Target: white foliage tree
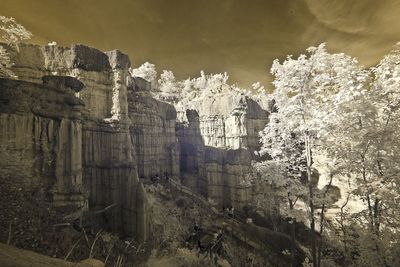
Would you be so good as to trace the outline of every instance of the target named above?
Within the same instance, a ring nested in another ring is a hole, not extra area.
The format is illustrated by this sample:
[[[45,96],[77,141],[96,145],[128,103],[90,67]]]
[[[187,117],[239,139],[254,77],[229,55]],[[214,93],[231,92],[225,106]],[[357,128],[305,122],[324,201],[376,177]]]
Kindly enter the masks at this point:
[[[13,65],[13,64],[6,49],[2,46],[0,46],[0,77],[3,77],[16,78],[16,76],[12,70],[11,69]]]
[[[336,108],[337,104],[343,101],[347,101],[352,98],[355,90],[361,90],[369,76],[359,67],[356,60],[343,54],[331,54],[326,51],[325,44],[315,47],[308,48],[309,56],[301,55],[295,60],[290,56],[282,63],[275,59],[270,72],[275,76],[274,84],[276,89],[273,94],[277,112],[270,114],[270,122],[261,133],[261,140],[262,144],[261,154],[268,154],[273,160],[283,165],[292,175],[287,177],[288,181],[297,185],[300,177],[304,186],[296,186],[297,194],[308,206],[308,218],[310,223],[312,259],[313,265],[317,267],[317,255],[314,231],[316,230],[316,186],[318,181],[315,176],[314,164],[316,156],[325,152],[324,141],[330,137],[330,130],[342,121],[341,116],[341,111]],[[284,186],[284,189],[289,189],[288,193],[292,194],[292,186]]]
[[[144,79],[153,84],[155,84],[157,76],[157,73],[155,65],[151,63],[147,62],[146,62],[139,66],[139,67],[134,69],[130,69],[130,72],[131,76],[135,77],[139,77]]]
[[[1,40],[5,42],[11,48],[18,49],[18,44],[22,41],[30,39],[32,35],[25,27],[15,21],[15,19],[11,17],[9,18],[4,16],[0,16],[0,26]],[[13,64],[7,51],[4,47],[0,45],[0,77],[17,78],[15,74],[12,72],[11,68]]]
[[[181,84],[177,82],[174,75],[172,71],[164,70],[162,74],[161,73],[160,78],[158,81],[158,88],[159,92],[156,96],[161,100],[170,103],[175,103],[179,101],[180,100],[182,91]]]
[[[256,82],[252,84],[252,89],[258,93],[260,93],[265,92],[265,87],[263,85],[262,86],[260,82]]]
[[[360,256],[356,260],[356,265],[369,266],[387,266],[397,258],[388,256],[397,244],[397,230],[400,225],[399,190],[400,158],[397,151],[400,147],[400,131],[398,126],[400,122],[400,92],[399,88],[400,80],[400,53],[397,46],[391,53],[383,58],[378,65],[371,70],[371,80],[368,87],[358,87],[350,83],[346,90],[341,93],[342,98],[337,98],[332,108],[333,112],[340,112],[340,116],[336,116],[337,123],[328,128],[328,137],[324,141],[325,152],[331,160],[335,162],[335,167],[338,173],[350,177],[353,182],[353,189],[350,193],[360,198],[366,204],[361,212],[348,217],[348,222],[356,223],[357,227],[361,227],[363,241],[359,241]],[[348,250],[350,237],[343,222],[343,213],[341,213],[340,222],[345,252],[351,254]],[[370,244],[365,244],[367,239]]]
[[[199,92],[194,88],[192,80],[189,78],[186,79],[179,82],[182,89],[182,92],[181,99],[185,99],[188,101],[190,101],[196,98],[197,97]]]
[[[229,77],[225,71],[225,73],[211,74],[207,74],[206,75],[204,71],[201,71],[200,75],[201,76],[192,80],[193,86],[193,87],[201,92],[208,93],[214,93],[218,92],[222,90],[224,86],[227,86],[227,82],[229,78]]]
[[[158,92],[154,95],[159,99],[171,103],[176,104],[178,103],[184,106],[193,101],[202,101],[206,97],[214,96],[215,94],[227,89],[234,88],[227,83],[229,77],[228,77],[227,73],[207,74],[202,70],[199,77],[191,79],[189,78],[181,81],[177,81],[172,71],[164,71],[161,75],[158,81]]]
[[[7,44],[12,45],[16,45],[22,41],[30,39],[32,37],[32,33],[28,31],[25,27],[15,21],[15,19],[11,17],[9,18],[4,16],[0,16],[0,31],[2,32],[2,36],[1,37]]]

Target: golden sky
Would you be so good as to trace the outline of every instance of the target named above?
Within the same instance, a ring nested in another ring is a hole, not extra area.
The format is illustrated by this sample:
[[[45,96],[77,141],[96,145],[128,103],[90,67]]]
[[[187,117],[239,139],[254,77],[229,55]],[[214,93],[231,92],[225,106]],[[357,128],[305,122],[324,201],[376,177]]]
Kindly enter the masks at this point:
[[[283,58],[288,54],[297,55],[311,45],[327,42],[328,49],[333,52],[343,52],[359,58],[362,64],[369,65],[374,64],[400,40],[400,0],[394,0],[0,0],[0,15],[14,17],[34,34],[33,42],[43,44],[54,41],[62,45],[69,45],[73,43],[83,43],[105,51],[117,48],[130,56],[133,66],[137,66],[146,61],[156,64],[159,72],[163,69],[170,69],[180,78],[198,75],[201,69],[207,72],[228,72],[232,81],[248,87],[253,82],[259,81],[271,88],[269,70],[274,58]]]

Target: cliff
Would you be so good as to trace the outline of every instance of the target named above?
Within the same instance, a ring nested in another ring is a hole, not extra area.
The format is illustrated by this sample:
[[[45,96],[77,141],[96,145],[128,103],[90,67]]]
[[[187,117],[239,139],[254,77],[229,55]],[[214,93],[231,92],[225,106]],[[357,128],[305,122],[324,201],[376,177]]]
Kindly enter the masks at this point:
[[[141,78],[129,76],[129,68],[131,64],[129,57],[117,50],[105,52],[79,44],[70,47],[50,46],[41,47],[36,45],[21,44],[18,51],[8,48],[15,64],[13,70],[18,77],[18,81],[2,80],[0,84],[2,105],[0,109],[2,136],[2,143],[15,139],[20,147],[3,149],[7,156],[22,149],[26,152],[27,162],[35,162],[23,169],[29,171],[32,183],[43,182],[45,190],[51,192],[55,205],[72,205],[93,210],[101,209],[115,203],[111,214],[107,219],[110,230],[142,240],[149,239],[152,229],[151,208],[139,178],[147,178],[157,175],[174,177],[220,205],[244,206],[251,201],[252,191],[240,183],[250,170],[254,152],[259,147],[258,133],[268,121],[268,113],[255,101],[245,95],[224,90],[187,106],[175,106],[153,99],[149,93],[151,84]]]
[[[129,118],[131,122],[130,129],[139,176],[145,178],[157,175],[162,176],[166,174],[172,177],[179,177],[180,173],[179,162],[179,148],[175,131],[177,115],[175,109],[172,105],[156,100],[148,95],[150,83],[140,78],[134,77],[134,85],[129,88],[128,95],[128,108]]]
[[[171,164],[169,146],[174,143],[175,137],[167,136],[161,132],[171,131],[174,124],[174,116],[171,117],[167,104],[159,103],[165,109],[153,109],[154,101],[144,98],[134,99],[135,82],[130,80],[128,69],[130,65],[129,57],[116,50],[104,53],[96,49],[80,45],[74,45],[69,48],[53,46],[20,45],[19,51],[9,50],[15,64],[13,70],[20,81],[8,81],[10,90],[22,95],[21,99],[5,95],[1,100],[16,106],[26,103],[35,106],[35,101],[27,99],[29,92],[19,89],[28,84],[32,87],[40,87],[44,75],[63,75],[75,78],[84,84],[84,89],[70,94],[68,100],[54,95],[54,104],[48,107],[48,112],[60,109],[65,110],[65,101],[77,101],[80,105],[80,115],[77,122],[66,119],[50,123],[47,114],[34,114],[37,131],[53,136],[53,129],[64,132],[65,139],[54,141],[46,136],[40,137],[41,150],[52,151],[48,146],[55,146],[56,153],[45,153],[48,161],[61,161],[74,166],[77,170],[67,172],[57,165],[57,171],[49,174],[49,180],[57,178],[62,183],[72,180],[79,184],[79,190],[87,192],[86,202],[92,211],[114,204],[111,215],[107,219],[109,228],[124,235],[132,236],[140,240],[149,239],[151,232],[151,217],[146,195],[137,172],[149,174],[162,171],[172,171],[171,167],[162,164]],[[27,125],[21,132],[32,132],[29,122],[13,120],[7,117],[0,122],[7,141],[15,129],[16,125]],[[145,154],[139,145],[147,148],[145,143],[141,143],[142,138],[148,143],[148,132],[152,133],[158,127],[159,138],[165,138],[165,142],[156,141]],[[149,106],[148,113],[134,114],[140,105]],[[2,105],[2,118],[12,111],[11,107]],[[52,97],[43,91],[42,102],[51,103]],[[76,173],[76,179],[61,176],[57,173]],[[53,194],[55,199],[62,195],[71,196],[70,191],[66,192],[58,190],[60,194]],[[56,203],[63,205],[77,204],[70,201],[62,199]],[[133,92],[131,107],[128,108],[128,91]],[[43,157],[36,150],[31,153],[31,158]],[[33,166],[31,175],[39,170],[41,166]],[[59,83],[52,84],[53,91],[59,90]],[[65,153],[61,154],[57,147],[64,149]],[[5,153],[9,153],[10,149],[5,149]],[[128,109],[133,111],[128,116]],[[25,117],[33,117],[29,113]],[[17,144],[25,144],[19,140]],[[158,160],[164,157],[164,161]],[[159,163],[159,167],[153,166]]]
[[[34,187],[39,184],[49,192],[56,206],[71,204],[82,207],[87,207],[87,198],[84,192],[82,174],[82,120],[83,102],[74,96],[75,91],[79,91],[83,85],[79,84],[76,88],[68,84],[68,78],[46,76],[42,84],[0,79],[0,141],[1,145],[0,152],[2,176],[7,176],[22,179],[27,188]],[[54,87],[55,82],[58,86]]]
[[[268,113],[255,101],[243,94],[226,89],[209,95],[199,101],[194,101],[187,105],[178,105],[179,121],[177,134],[181,151],[181,178],[184,184],[198,191],[212,201],[221,206],[231,205],[237,207],[245,206],[251,202],[253,195],[253,189],[243,185],[242,181],[251,171],[251,161],[256,159],[254,152],[259,149],[260,144],[258,134],[265,126],[268,121]]]

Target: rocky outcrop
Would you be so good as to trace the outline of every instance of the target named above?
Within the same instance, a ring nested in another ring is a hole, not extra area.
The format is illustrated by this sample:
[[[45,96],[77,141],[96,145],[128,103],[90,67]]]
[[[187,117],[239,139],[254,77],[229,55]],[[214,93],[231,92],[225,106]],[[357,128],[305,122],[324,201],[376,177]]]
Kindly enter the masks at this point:
[[[261,108],[259,104],[245,95],[225,90],[217,94],[209,96],[196,103],[191,103],[191,110],[178,105],[179,119],[177,134],[181,152],[181,178],[184,184],[196,190],[217,204],[222,205],[232,205],[238,207],[244,206],[251,201],[253,190],[243,184],[243,179],[251,172],[251,160],[255,159],[254,151],[260,148],[258,132],[262,130],[268,121],[268,112]]]
[[[79,159],[81,185],[88,193],[88,200],[90,209],[97,209],[114,204],[111,215],[108,219],[108,225],[111,229],[136,238],[142,240],[148,239],[151,231],[151,221],[149,208],[146,195],[138,177],[137,150],[132,140],[138,140],[130,133],[136,133],[135,126],[131,124],[128,113],[128,86],[132,84],[128,70],[131,62],[127,56],[116,50],[104,53],[96,49],[81,45],[74,45],[70,48],[55,46],[20,45],[19,50],[9,50],[15,64],[13,70],[19,79],[36,84],[40,83],[43,75],[63,75],[74,77],[85,85],[84,89],[70,96],[83,103],[80,128],[79,149],[79,155],[73,154],[74,159]],[[147,165],[152,166],[165,163],[158,161]],[[153,110],[154,116],[157,117],[157,110]],[[57,88],[58,84],[53,82],[52,86]],[[70,85],[72,92],[76,85]],[[62,144],[64,148],[70,144]],[[160,134],[160,139],[165,136]],[[59,100],[61,107],[63,102]]]
[[[134,149],[134,153],[138,168],[139,177],[149,177],[157,175],[161,177],[165,175],[172,177],[179,177],[180,173],[179,162],[180,153],[175,132],[176,122],[176,113],[175,108],[171,105],[157,100],[147,95],[149,86],[149,82],[135,76],[134,84],[129,88],[128,95],[128,102],[131,136]]]
[[[259,148],[259,141],[258,132],[264,128],[268,118],[268,112],[262,109],[258,103],[243,94],[230,92],[229,89],[216,94],[211,95],[199,102],[195,107],[199,114],[199,118],[200,132],[206,146],[216,147],[226,149],[246,149],[255,150]]]
[[[80,207],[87,207],[87,197],[84,189],[82,175],[82,114],[84,103],[73,94],[82,88],[79,81],[61,77],[44,77],[44,83],[40,84],[0,79],[0,144],[1,172],[2,176],[7,176],[11,179],[23,178],[27,188],[41,185],[50,195],[56,206],[74,205]]]
[[[241,185],[241,181],[248,174],[255,151],[259,146],[258,133],[267,123],[268,113],[256,102],[245,95],[224,90],[193,103],[189,107],[176,107],[152,98],[149,93],[152,84],[138,77],[132,78],[129,73],[130,61],[126,55],[117,50],[104,53],[96,49],[77,44],[70,47],[50,46],[21,45],[17,51],[10,48],[9,52],[15,63],[13,70],[19,79],[37,85],[42,83],[42,76],[69,76],[60,80],[44,78],[44,85],[58,91],[63,85],[69,88],[70,99],[59,100],[56,107],[49,108],[48,113],[72,101],[80,101],[80,116],[77,122],[70,119],[51,124],[59,127],[67,141],[61,143],[57,153],[69,146],[73,147],[73,155],[66,149],[66,157],[73,157],[70,164],[81,170],[76,179],[84,190],[88,192],[88,201],[90,209],[96,209],[115,204],[112,216],[108,219],[111,229],[142,239],[149,238],[151,223],[148,201],[139,178],[146,178],[157,175],[161,176],[179,177],[181,181],[221,205],[244,206],[250,198],[248,189]],[[49,124],[47,115],[40,118],[42,124]],[[50,137],[46,141],[40,141],[46,146],[53,145]],[[79,81],[84,84],[84,89],[80,90],[82,86]],[[69,175],[65,181],[73,179]],[[13,124],[5,121],[1,124]],[[75,141],[75,133],[79,134]]]

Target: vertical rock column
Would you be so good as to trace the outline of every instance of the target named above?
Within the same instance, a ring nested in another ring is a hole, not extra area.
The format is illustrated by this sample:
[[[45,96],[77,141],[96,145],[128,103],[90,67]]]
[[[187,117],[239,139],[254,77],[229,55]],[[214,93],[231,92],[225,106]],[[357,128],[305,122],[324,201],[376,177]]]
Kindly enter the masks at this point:
[[[147,204],[148,203],[141,184],[138,178],[136,165],[133,156],[133,147],[129,131],[129,120],[127,116],[127,102],[126,98],[127,90],[126,81],[130,64],[129,58],[117,50],[106,53],[107,61],[103,60],[94,61],[91,57],[104,58],[105,54],[92,48],[85,48],[79,53],[79,49],[75,54],[74,65],[79,67],[79,77],[83,80],[88,79],[90,84],[90,91],[81,96],[87,105],[88,113],[83,130],[83,157],[84,179],[85,184],[90,193],[89,203],[92,210],[102,209],[107,206],[115,204],[106,217],[106,222],[111,230],[134,238],[141,241],[148,239],[150,232],[150,219]]]
[[[130,77],[129,68],[131,64],[128,56],[122,53],[118,50],[113,50],[105,53],[108,55],[110,64],[112,68],[112,77],[113,81],[112,96],[111,117],[108,121],[117,121],[121,123],[127,123],[128,119],[128,113],[127,90],[127,82]]]
[[[56,206],[62,206],[70,204],[74,204],[82,207],[87,208],[87,199],[84,193],[82,175],[82,122],[81,113],[83,104],[72,95],[82,90],[84,86],[81,82],[74,78],[61,76],[43,76],[43,84],[48,87],[61,89],[69,92],[70,96],[64,100],[71,106],[71,111],[68,117],[61,118],[56,133],[52,134],[56,138],[54,151],[55,157],[55,172],[56,182],[53,188],[53,201]],[[53,123],[49,125],[48,132],[51,136],[52,127]]]

